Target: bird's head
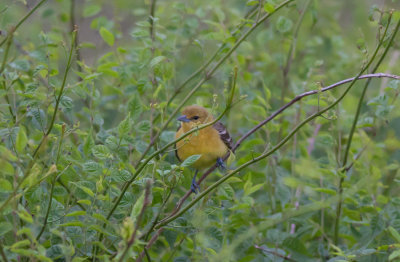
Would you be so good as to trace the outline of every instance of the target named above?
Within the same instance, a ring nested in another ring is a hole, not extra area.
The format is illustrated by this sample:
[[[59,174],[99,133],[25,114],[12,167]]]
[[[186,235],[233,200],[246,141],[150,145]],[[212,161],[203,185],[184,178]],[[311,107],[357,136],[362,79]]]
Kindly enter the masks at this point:
[[[182,122],[182,126],[188,128],[186,129],[190,129],[198,125],[207,123],[212,121],[213,119],[212,115],[204,108],[200,106],[196,105],[191,105],[193,106],[188,106],[183,109],[182,114],[177,120]]]

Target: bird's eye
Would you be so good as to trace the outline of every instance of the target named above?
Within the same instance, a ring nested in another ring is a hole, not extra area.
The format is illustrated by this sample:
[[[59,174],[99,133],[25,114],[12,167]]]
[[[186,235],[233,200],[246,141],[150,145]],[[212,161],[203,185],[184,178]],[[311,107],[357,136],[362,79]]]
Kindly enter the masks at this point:
[[[198,120],[199,118],[199,116],[193,116],[192,119],[194,120]]]

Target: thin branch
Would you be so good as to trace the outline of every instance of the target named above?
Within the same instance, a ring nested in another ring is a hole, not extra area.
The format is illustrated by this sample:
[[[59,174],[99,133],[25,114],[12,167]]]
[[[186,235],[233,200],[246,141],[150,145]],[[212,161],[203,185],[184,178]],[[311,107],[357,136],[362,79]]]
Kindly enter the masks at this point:
[[[25,20],[31,16],[46,0],[42,0],[36,4],[36,6],[31,9],[17,24],[13,27],[12,32],[13,34],[25,21]],[[9,36],[8,36],[0,42],[0,47],[6,42]]]
[[[175,181],[173,185],[171,188],[168,192],[167,195],[163,201],[155,217],[148,230],[140,236],[140,239],[143,238],[145,242],[148,238],[150,234],[154,228],[157,223],[159,222],[159,218],[165,206],[169,199],[172,194],[173,190],[175,186]]]
[[[304,16],[311,2],[311,0],[307,0],[304,7],[301,12],[295,27],[290,45],[289,51],[287,55],[286,62],[285,66],[282,69],[283,85],[281,89],[281,98],[280,102],[281,106],[284,102],[284,99],[287,91],[289,88],[290,80],[288,76],[289,76],[290,68],[293,60],[296,47],[298,34],[302,23],[304,19]],[[285,119],[281,118],[280,121],[280,128],[278,134],[278,139],[280,139],[282,134],[283,120]]]
[[[343,80],[321,89],[309,91],[297,96],[288,103],[280,108],[241,137],[236,143],[231,152],[235,152],[242,142],[262,127],[280,114],[292,105],[305,97],[322,92],[325,92],[347,83],[351,82],[354,83],[349,86],[341,97],[329,107],[312,115],[297,126],[294,131],[293,131],[276,146],[266,153],[244,164],[223,177],[217,181],[217,185],[213,184],[212,186],[216,186],[223,182],[234,174],[238,172],[242,169],[268,156],[274,152],[288,140],[293,135],[295,131],[302,127],[306,123],[314,118],[327,111],[339,102],[349,90],[357,79],[379,78],[386,77],[396,79],[400,79],[400,76],[381,73],[374,74],[368,74]],[[160,223],[155,227],[156,229],[167,224],[178,217],[184,212],[180,211],[183,204],[192,192],[189,189],[184,196],[179,200],[173,212],[166,218],[160,221]],[[215,165],[206,171],[197,183],[200,184],[210,173],[216,169],[216,165]],[[205,191],[212,191],[211,186]],[[204,192],[195,199],[200,199]],[[192,206],[194,203],[188,205]],[[226,159],[229,156],[225,156]],[[185,207],[186,210],[189,209]]]
[[[29,163],[24,175],[12,194],[4,201],[0,207],[0,213],[13,197],[13,196],[22,184],[29,176],[32,168],[38,156],[39,150],[42,146],[47,140],[48,136],[52,130],[54,126],[55,120],[63,92],[65,88],[66,80],[69,71],[71,67],[71,61],[73,50],[74,50],[75,36],[76,31],[72,31],[72,38],[70,50],[67,65],[64,74],[63,80],[59,94],[56,100],[56,103],[52,117],[52,118],[47,131],[43,136],[37,147],[32,155],[32,159]]]
[[[68,186],[64,184],[60,178],[61,177],[58,177],[57,182],[66,190],[70,197],[71,196],[74,200],[75,198],[75,201],[79,200],[76,196],[72,194],[71,190]],[[77,202],[75,203],[84,211],[86,211],[86,208],[81,204]]]
[[[147,154],[155,142],[159,137],[161,135],[162,131],[166,129],[170,122],[174,119],[176,115],[184,105],[194,94],[202,85],[212,77],[217,70],[226,60],[249,35],[261,24],[273,14],[275,13],[285,6],[294,1],[295,0],[286,0],[275,8],[274,12],[268,13],[261,17],[261,19],[252,25],[237,41],[225,55],[219,60],[216,63],[204,76],[192,89],[171,114],[169,118],[165,121],[163,125],[150,142],[144,152],[136,163],[136,167],[140,165],[141,162]]]
[[[76,8],[76,0],[69,0],[71,1],[70,8],[70,31],[74,31],[75,30],[77,26],[76,21],[76,16],[75,12]],[[76,59],[77,61],[81,61],[81,55],[79,47],[79,32],[78,30],[76,31],[75,42],[74,42],[76,49],[75,47]],[[77,63],[77,70],[80,72],[82,72],[81,64]],[[78,81],[82,81],[82,79],[78,74]]]
[[[172,95],[167,102],[166,108],[170,105],[170,104],[182,90],[187,84],[205,70],[217,56],[220,52],[222,50],[227,46],[226,42],[221,45],[209,59],[200,67],[182,82],[182,84],[177,87]],[[236,37],[238,35],[248,22],[246,20],[253,17],[257,12],[257,8],[255,5],[244,18],[245,21],[243,22],[238,26],[236,28],[231,34],[232,37]],[[159,113],[156,117],[156,118],[161,115]]]
[[[161,228],[157,230],[156,234],[153,235],[153,236],[145,247],[145,250],[147,250],[151,247],[158,238],[161,233],[163,232],[164,228]],[[142,251],[138,258],[137,258],[136,262],[141,262],[145,254],[145,251]]]
[[[293,34],[291,43],[287,57],[286,62],[286,64],[282,71],[283,75],[283,86],[281,92],[281,104],[282,104],[284,100],[285,94],[289,86],[289,80],[288,76],[293,58],[294,57],[294,53],[296,49],[297,39],[300,27],[304,19],[304,16],[311,2],[311,0],[307,0],[307,1],[302,11],[295,27],[294,33]]]
[[[156,151],[145,160],[142,163],[138,168],[129,181],[125,183],[119,195],[113,205],[106,218],[108,220],[109,220],[119,204],[130,185],[134,182],[136,178],[150,161],[152,159],[156,156],[168,149],[169,147],[174,145],[178,142],[182,140],[193,133],[210,126],[214,124],[221,119],[230,108],[232,103],[235,89],[236,79],[231,90],[231,92],[227,100],[226,106],[224,110],[217,118],[212,121],[208,123],[197,126],[182,135],[178,138],[172,141],[160,149]],[[103,239],[104,234],[100,232],[99,239],[100,243]],[[237,76],[237,69],[235,69],[235,80]],[[96,255],[96,252],[93,252],[93,260]],[[107,226],[104,222],[103,227]]]
[[[151,41],[151,47],[152,59],[154,58],[155,54],[155,25],[154,27],[155,18],[156,0],[151,0],[150,9],[149,20],[148,18],[150,25],[149,30]],[[150,116],[150,141],[154,140],[153,139],[154,131],[154,120],[155,122],[154,115],[154,98],[152,94],[152,98],[150,102],[151,109]],[[150,79],[152,86],[152,93],[154,93],[158,87],[158,83],[155,71],[155,68],[151,68],[150,73]]]
[[[8,262],[8,260],[4,251],[3,245],[1,240],[0,242],[0,254],[4,262]]]
[[[143,205],[139,214],[136,220],[136,225],[132,234],[126,245],[126,246],[120,258],[119,257],[119,262],[123,262],[125,257],[127,254],[130,248],[131,248],[135,241],[137,232],[139,227],[140,227],[144,213],[148,205],[152,204],[151,203],[149,196],[150,196],[151,183],[149,180],[146,185],[144,198]]]
[[[205,128],[211,126],[220,120],[231,107],[232,102],[235,89],[235,85],[233,85],[230,95],[228,99],[227,104],[223,112],[216,118],[212,121],[208,123],[197,126],[182,135],[178,138],[172,141],[166,145],[149,156],[136,171],[133,175],[131,179],[125,184],[118,198],[115,202],[113,207],[107,215],[107,220],[111,217],[116,208],[119,204],[122,198],[126,191],[136,178],[141,172],[151,159],[163,152],[171,146],[175,145],[178,142],[182,140],[193,133]],[[237,71],[234,76],[237,77]]]
[[[361,110],[362,104],[368,87],[371,81],[369,78],[365,85],[359,100],[357,108],[355,115],[349,135],[349,136],[345,150],[344,156],[342,164],[342,168],[346,167],[352,141],[352,140],[356,127]],[[387,54],[399,29],[400,25],[400,20],[399,20],[385,49],[384,52],[379,59],[372,71],[373,74],[377,70]],[[338,242],[339,232],[339,225],[341,213],[342,205],[342,198],[340,196],[339,198],[336,209],[336,214],[334,232],[334,243],[336,246]],[[375,52],[375,55],[382,45],[385,37],[389,28],[392,16],[391,12],[383,35],[379,42]],[[343,184],[345,176],[341,176],[338,187],[339,197],[343,191]]]
[[[1,75],[5,68],[5,66],[7,62],[7,60],[13,37],[14,31],[15,30],[11,30],[9,33],[8,37],[5,39],[7,39],[7,43],[4,54],[2,63],[0,69],[0,75]]]
[[[58,175],[54,176],[54,178],[52,182],[51,187],[49,198],[49,201],[46,213],[42,227],[39,233],[36,238],[36,239],[38,242],[40,238],[44,231],[46,227],[49,214],[51,209],[54,190],[55,185],[59,177],[62,173],[61,171]],[[60,157],[63,140],[64,139],[65,129],[66,125],[64,124],[63,123],[62,127],[60,139],[58,148],[57,153],[56,161],[55,166],[57,167],[59,160]],[[68,164],[67,169],[69,166]]]

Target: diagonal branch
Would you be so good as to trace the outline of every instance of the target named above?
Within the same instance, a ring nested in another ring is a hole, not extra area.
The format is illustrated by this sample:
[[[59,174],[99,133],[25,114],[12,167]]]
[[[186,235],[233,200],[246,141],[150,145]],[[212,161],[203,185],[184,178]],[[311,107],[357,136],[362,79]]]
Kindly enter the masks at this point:
[[[327,91],[335,88],[350,82],[353,82],[358,79],[381,78],[385,77],[400,80],[400,76],[390,74],[380,73],[374,74],[368,74],[343,80],[329,86],[323,88],[319,90],[314,90],[303,93],[297,96],[288,103],[280,108],[267,118],[250,130],[239,139],[236,143],[232,150],[234,153],[243,141],[253,134],[259,129],[272,120],[292,105],[299,101],[305,97]],[[170,222],[179,216],[178,211],[180,215],[184,212],[179,212],[183,204],[190,195],[192,191],[188,190],[184,196],[179,200],[173,212],[169,216],[162,220],[160,222],[155,228],[158,228]],[[212,172],[216,169],[216,164],[214,166],[208,169],[202,176],[197,183],[199,184]],[[324,109],[309,117],[313,117],[309,121],[319,115],[323,113],[328,110]],[[292,132],[277,145],[284,144],[291,136],[293,132]],[[247,162],[238,168],[241,170],[243,165],[246,165],[246,167],[252,163]],[[262,155],[250,162],[257,162],[259,157],[264,156]],[[271,154],[271,150],[265,154],[269,154],[263,157],[265,157]],[[224,180],[221,183],[226,180],[225,177],[220,178]],[[272,149],[274,153],[278,149]],[[304,124],[302,121],[300,128]],[[299,126],[294,129],[296,130],[299,129]],[[237,169],[232,172],[237,173]],[[199,195],[196,199],[201,198]],[[231,176],[231,173],[226,176]],[[229,156],[225,156],[225,159]]]
[[[12,32],[13,33],[24,23],[26,19],[28,19],[43,3],[47,0],[42,0],[35,5],[22,19],[13,27]],[[0,42],[0,47],[6,42],[9,36],[8,36]]]
[[[274,11],[264,15],[245,32],[227,52],[224,56],[217,61],[215,65],[211,68],[191,91],[187,95],[170,115],[170,116],[164,123],[160,130],[156,133],[143,153],[140,158],[137,162],[136,167],[140,165],[141,162],[148,153],[150,149],[160,136],[163,130],[165,130],[169,124],[175,117],[176,115],[184,105],[194,94],[204,83],[210,79],[219,68],[230,56],[253,31],[267,19],[278,11],[285,6],[294,1],[295,0],[286,0],[276,7]]]
[[[342,164],[342,168],[346,167],[352,141],[352,140],[356,127],[361,110],[361,107],[368,87],[370,83],[371,79],[368,79],[365,85],[359,100],[357,108],[355,115],[349,135],[345,150],[344,156]],[[382,62],[387,54],[388,50],[389,50],[398,31],[400,26],[400,20],[399,20],[384,51],[384,52],[379,59],[375,66],[372,70],[372,73],[376,72]],[[339,225],[341,213],[342,200],[340,196],[338,201],[336,209],[336,213],[334,233],[334,242],[336,246],[338,242],[339,230]],[[391,12],[383,35],[381,39],[380,38],[377,50],[382,46],[389,28],[392,16]],[[345,176],[341,176],[338,187],[339,197],[343,190],[343,184]]]

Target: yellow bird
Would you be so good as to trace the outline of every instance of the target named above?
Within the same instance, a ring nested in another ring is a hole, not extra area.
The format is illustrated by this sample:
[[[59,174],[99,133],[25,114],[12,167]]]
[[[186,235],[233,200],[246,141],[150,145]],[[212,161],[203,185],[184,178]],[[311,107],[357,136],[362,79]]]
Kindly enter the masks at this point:
[[[193,165],[196,170],[195,174],[192,180],[191,190],[195,193],[199,187],[196,182],[196,177],[198,170],[204,169],[209,167],[216,163],[222,168],[226,168],[222,158],[222,157],[226,155],[233,146],[233,140],[225,127],[221,122],[217,122],[213,125],[205,128],[193,133],[182,140],[176,143],[176,155],[179,161],[183,161],[187,158],[193,155],[202,155]],[[214,120],[213,116],[203,107],[197,105],[193,105],[184,108],[183,113],[177,120],[183,122],[176,132],[175,139],[199,125],[208,123]]]

